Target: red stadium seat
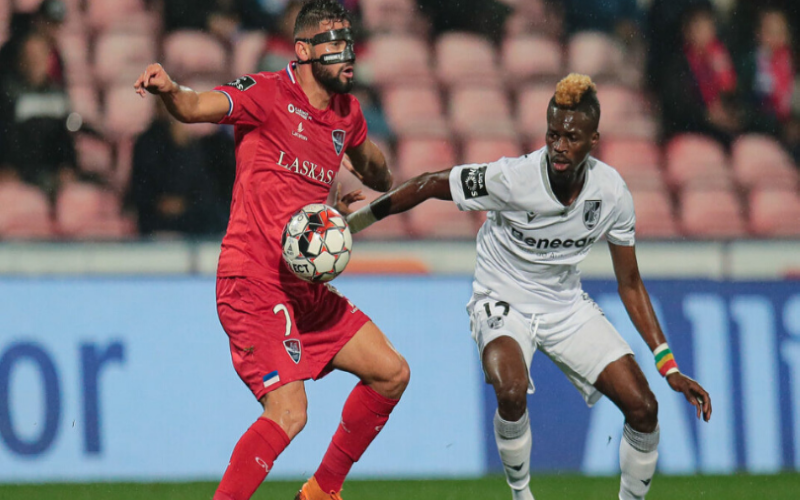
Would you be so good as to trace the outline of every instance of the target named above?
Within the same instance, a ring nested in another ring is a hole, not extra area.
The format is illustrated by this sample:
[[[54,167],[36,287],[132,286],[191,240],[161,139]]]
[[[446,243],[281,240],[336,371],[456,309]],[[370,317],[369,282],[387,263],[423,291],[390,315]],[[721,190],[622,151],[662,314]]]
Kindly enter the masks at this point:
[[[462,164],[482,163],[493,162],[498,160],[503,157],[515,158],[521,156],[523,153],[518,141],[513,139],[472,138],[464,142]]]
[[[655,139],[657,132],[657,122],[647,114],[648,104],[642,93],[622,85],[604,84],[598,84],[598,96],[601,106],[601,120],[599,128],[604,137],[618,137]]]
[[[88,56],[89,52],[89,43],[86,34],[81,32],[76,33],[72,32],[64,32],[58,38],[58,43],[60,52],[64,61],[66,73],[65,78],[69,85],[80,85],[89,84],[92,80],[92,74],[90,67]]]
[[[100,125],[102,120],[101,116],[99,96],[97,90],[91,85],[87,84],[85,85],[73,85],[68,88],[68,92],[72,111],[78,113],[81,117],[84,123],[95,125]]]
[[[41,3],[42,0],[14,0],[8,3],[13,3],[13,9],[18,12],[31,13],[35,12]]]
[[[767,188],[758,188],[751,191],[749,196],[750,204],[750,211],[749,226],[752,233],[759,236],[766,237],[784,236],[791,237],[800,237],[800,194],[797,190],[786,187],[771,187]]]
[[[238,76],[255,72],[257,69],[260,59],[264,52],[267,37],[264,33],[251,31],[241,34],[235,43],[231,70],[232,74]]]
[[[170,74],[184,79],[193,77],[202,76],[222,78],[229,74],[227,55],[225,48],[216,38],[209,34],[198,31],[183,30],[174,32],[166,36],[163,44],[165,67],[169,68]]]
[[[152,35],[158,32],[160,25],[160,18],[154,13],[146,11],[143,0],[93,0],[87,2],[87,21],[92,28],[99,32],[132,32]]]
[[[730,187],[733,183],[732,171],[727,166],[727,158],[721,145],[708,137],[696,134],[684,134],[672,139],[666,147],[666,177],[671,186],[676,189],[689,186],[700,187]]]
[[[129,223],[120,216],[120,201],[115,194],[92,184],[74,182],[64,186],[58,194],[56,202],[56,219],[58,230],[62,235],[73,238],[86,239],[108,238],[116,239],[131,235],[131,228]]]
[[[440,94],[438,88],[431,85],[420,86],[401,85],[403,86],[391,86],[384,90],[382,97],[383,110],[389,123],[397,135],[435,133],[441,134],[449,131],[444,115],[444,111]]]
[[[497,58],[494,47],[488,39],[479,35],[461,32],[449,32],[441,35],[435,43],[436,61],[436,70],[439,80],[446,85],[465,85],[469,84],[488,85],[498,85],[501,80],[497,65]]]
[[[52,221],[50,217],[50,208],[47,198],[44,193],[37,188],[20,182],[1,182],[0,187],[0,206],[4,208],[0,212],[0,239],[44,239],[52,237],[54,234]]]
[[[796,187],[800,179],[797,169],[789,155],[775,139],[762,135],[750,134],[742,136],[733,143],[732,150],[732,164],[735,177],[743,186],[752,187],[772,186],[781,187]]]
[[[568,71],[585,74],[594,78],[607,77],[616,78],[624,58],[622,50],[617,42],[610,36],[604,33],[587,31],[576,33],[568,42]]]
[[[456,159],[455,150],[452,143],[445,138],[406,137],[401,139],[398,148],[398,164],[403,175],[403,180],[428,172],[433,172],[449,168],[455,165]]]
[[[658,147],[654,142],[644,139],[602,139],[600,145],[600,158],[618,171],[631,189],[644,188],[662,189],[666,186],[659,168],[660,162],[660,153]]]
[[[544,139],[547,128],[547,110],[550,100],[554,94],[554,87],[550,85],[535,84],[525,86],[519,91],[517,99],[517,125],[518,131],[528,139],[538,141]]]
[[[562,47],[555,41],[542,36],[532,35],[526,35],[505,39],[503,44],[501,57],[504,74],[511,85],[516,86],[530,79],[547,78],[553,79],[562,73]]]
[[[636,232],[637,238],[673,238],[679,235],[678,228],[668,192],[662,189],[643,188],[639,189],[631,188],[636,216]]]
[[[150,35],[144,34],[118,33],[114,32],[99,35],[96,41],[95,52],[95,73],[102,85],[112,85],[118,83],[129,83],[137,78],[143,72],[145,67],[156,59],[156,46],[154,38]]]
[[[475,212],[461,212],[452,201],[446,201],[433,199],[424,202],[408,212],[410,227],[415,237],[437,239],[450,239],[454,238],[469,239],[474,239],[477,233],[478,226],[476,222]]]
[[[483,87],[458,87],[451,91],[449,105],[450,123],[453,130],[458,134],[469,137],[476,136],[493,136],[512,137],[516,135],[514,124],[511,119],[510,105],[506,92],[500,87],[491,88]]]
[[[417,11],[417,6],[414,0],[372,0],[360,3],[362,17],[365,28],[371,33],[385,33],[390,32],[405,33],[416,31],[416,25],[418,24]]]
[[[746,235],[745,212],[735,193],[731,190],[698,188],[684,190],[681,197],[681,225],[685,234],[692,237],[723,238],[737,238]]]
[[[96,137],[86,134],[77,134],[75,141],[78,165],[81,171],[98,174],[105,179],[110,178],[113,170],[113,153],[111,145],[105,141]]]
[[[119,84],[106,92],[106,132],[114,138],[136,135],[144,131],[151,121],[154,113],[155,97],[149,96],[143,99],[133,91],[131,86]]]
[[[359,73],[363,71],[369,74],[372,82],[378,86],[389,85],[397,85],[406,83],[423,84],[430,84],[434,81],[431,69],[431,59],[428,45],[423,39],[409,35],[395,34],[375,35],[369,40],[367,54],[359,63],[356,71]]]

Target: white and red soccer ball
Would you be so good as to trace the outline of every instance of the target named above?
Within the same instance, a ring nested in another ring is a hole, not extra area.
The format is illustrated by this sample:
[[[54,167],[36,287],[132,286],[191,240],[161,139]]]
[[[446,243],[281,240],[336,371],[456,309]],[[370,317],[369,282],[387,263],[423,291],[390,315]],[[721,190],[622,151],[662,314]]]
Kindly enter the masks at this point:
[[[344,216],[330,206],[319,204],[311,204],[304,207],[292,216],[284,229],[281,242],[283,258],[291,271],[301,279],[311,282],[328,282],[343,272],[349,261],[352,247],[352,237]]]

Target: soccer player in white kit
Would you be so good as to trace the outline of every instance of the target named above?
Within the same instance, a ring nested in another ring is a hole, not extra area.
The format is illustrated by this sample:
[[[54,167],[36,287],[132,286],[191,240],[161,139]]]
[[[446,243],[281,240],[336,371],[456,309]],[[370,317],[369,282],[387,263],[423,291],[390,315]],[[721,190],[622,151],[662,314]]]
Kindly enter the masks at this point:
[[[599,308],[582,290],[577,265],[602,236],[608,241],[621,298],[634,325],[655,355],[657,367],[672,389],[683,394],[697,409],[697,417],[708,421],[712,412],[710,396],[698,383],[680,372],[658,323],[638,269],[634,244],[635,217],[632,197],[623,179],[613,168],[589,155],[599,142],[600,105],[591,78],[572,73],[559,83],[548,107],[546,147],[518,158],[503,158],[493,163],[464,165],[415,177],[347,217],[353,232],[387,216],[407,210],[430,198],[453,200],[461,210],[488,210],[488,216],[477,237],[477,257],[472,296],[467,307],[487,382],[493,386],[499,405],[493,421],[497,446],[514,500],[532,500],[529,469],[532,442],[525,395],[534,389],[529,372],[534,351],[542,350],[579,390],[590,407],[604,394],[618,406],[626,418],[620,447],[620,500],[643,499],[648,492],[656,466],[659,434],[657,402],[630,349]]]

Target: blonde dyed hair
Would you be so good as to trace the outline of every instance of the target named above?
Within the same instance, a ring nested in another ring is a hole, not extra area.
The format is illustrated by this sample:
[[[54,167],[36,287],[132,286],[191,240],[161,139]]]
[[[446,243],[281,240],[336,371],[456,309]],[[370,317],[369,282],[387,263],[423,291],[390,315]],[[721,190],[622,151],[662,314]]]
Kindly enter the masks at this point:
[[[576,73],[571,73],[557,83],[554,99],[556,105],[563,108],[573,108],[580,104],[587,92],[595,95],[597,90],[595,85],[589,76]]]

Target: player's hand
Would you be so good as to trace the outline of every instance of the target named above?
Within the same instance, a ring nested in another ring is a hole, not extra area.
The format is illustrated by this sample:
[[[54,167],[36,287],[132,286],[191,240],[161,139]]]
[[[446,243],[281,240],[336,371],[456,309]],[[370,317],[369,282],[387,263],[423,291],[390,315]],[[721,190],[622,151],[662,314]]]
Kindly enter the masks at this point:
[[[667,378],[667,382],[674,391],[683,393],[688,402],[697,408],[697,418],[702,417],[704,421],[708,422],[711,416],[712,410],[710,397],[700,384],[691,378],[679,372],[671,374]]]
[[[355,169],[349,156],[345,154],[342,159],[341,166],[348,170],[351,173],[363,184],[364,182],[364,178],[362,174],[355,170]]]
[[[156,95],[160,94],[173,92],[177,88],[177,84],[173,81],[161,65],[157,63],[149,65],[135,83],[134,88],[137,94],[144,98],[146,91]]]
[[[337,183],[337,184],[334,208],[342,214],[342,215],[347,216],[353,211],[349,209],[349,205],[358,201],[366,199],[361,190],[355,190],[343,196],[341,194],[341,183]]]

